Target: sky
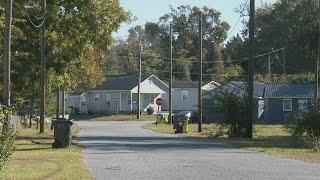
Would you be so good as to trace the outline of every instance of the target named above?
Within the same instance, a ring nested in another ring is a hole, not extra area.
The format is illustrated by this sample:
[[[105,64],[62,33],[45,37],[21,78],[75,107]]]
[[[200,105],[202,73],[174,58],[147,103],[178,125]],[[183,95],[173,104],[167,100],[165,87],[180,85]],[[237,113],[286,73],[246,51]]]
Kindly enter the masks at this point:
[[[157,22],[160,17],[165,14],[170,12],[170,6],[177,7],[181,5],[200,6],[207,6],[215,9],[221,12],[221,19],[229,23],[231,27],[229,33],[232,33],[228,36],[231,37],[240,32],[243,27],[241,20],[237,23],[239,19],[239,14],[236,13],[235,10],[237,8],[243,3],[248,0],[120,0],[121,4],[125,10],[129,11],[138,19],[130,24],[123,23],[120,29],[113,35],[117,38],[126,38],[128,35],[128,30],[132,27],[139,25],[143,25],[147,22]],[[267,3],[274,2],[277,0],[256,0],[256,6],[259,7],[263,3]]]

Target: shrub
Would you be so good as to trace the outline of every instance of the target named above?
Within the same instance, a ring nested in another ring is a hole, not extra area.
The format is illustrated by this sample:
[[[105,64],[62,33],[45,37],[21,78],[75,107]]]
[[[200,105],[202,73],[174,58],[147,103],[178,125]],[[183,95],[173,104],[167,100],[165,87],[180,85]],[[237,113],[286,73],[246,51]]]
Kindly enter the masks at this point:
[[[1,106],[0,111],[0,153],[0,169],[8,159],[10,155],[11,155],[14,148],[14,144],[15,134],[12,128],[9,127],[9,119],[8,117],[12,111],[11,108],[7,110],[8,109],[3,109]]]
[[[148,107],[147,109],[147,113],[148,115],[152,115],[154,113],[154,109],[152,107]]]
[[[320,149],[320,112],[314,106],[310,105],[307,112],[303,113],[302,115],[298,117],[295,125],[291,127],[294,136],[300,137],[301,138],[310,143],[314,149],[319,151]]]
[[[246,97],[240,97],[240,96],[230,92],[222,91],[216,95],[216,99],[219,103],[220,104],[216,105],[215,109],[219,109],[222,114],[223,114],[223,119],[217,124],[222,127],[226,127],[229,129],[228,130],[227,134],[231,137],[244,137],[246,132],[246,101]]]

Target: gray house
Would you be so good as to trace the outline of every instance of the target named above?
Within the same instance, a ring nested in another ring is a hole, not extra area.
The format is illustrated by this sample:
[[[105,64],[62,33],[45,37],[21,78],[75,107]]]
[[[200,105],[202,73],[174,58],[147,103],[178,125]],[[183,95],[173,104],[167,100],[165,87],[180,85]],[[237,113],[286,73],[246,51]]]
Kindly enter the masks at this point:
[[[218,121],[223,119],[224,118],[222,114],[219,110],[213,109],[212,108],[219,103],[216,99],[218,91],[223,91],[236,94],[236,95],[240,97],[244,97],[247,93],[247,83],[245,82],[231,81],[225,85],[211,91],[207,92],[204,96],[204,101],[203,99],[204,107],[204,117],[209,121]],[[264,112],[264,96],[265,84],[260,82],[255,81],[253,85],[254,85],[254,89],[253,96],[255,104],[255,109],[254,113],[255,113],[256,120],[262,117],[262,116]]]
[[[89,114],[100,114],[108,112],[114,113],[118,110],[120,112],[125,112],[129,113],[137,109],[138,76],[137,76],[110,76],[104,81],[98,87],[87,92],[86,100],[86,104],[87,110]],[[158,107],[155,102],[157,98],[161,97],[168,92],[168,86],[155,75],[152,75],[148,77],[143,77],[141,83],[141,108],[145,113],[148,107],[152,107],[155,111],[159,108]]]
[[[300,113],[307,111],[309,103],[313,101],[314,95],[314,85],[310,84],[266,84],[265,93],[265,110],[264,121],[267,123],[287,123],[294,120]]]
[[[173,81],[172,102],[172,107],[174,111],[197,111],[198,105],[198,82],[196,81]],[[220,86],[220,84],[214,81],[210,81],[212,82],[207,82],[203,83],[202,89],[203,93],[214,89]],[[168,93],[165,93],[163,97],[165,104],[164,102],[163,110],[168,110],[169,108],[169,100]]]
[[[72,108],[76,114],[87,114],[86,101],[86,95],[85,93],[81,94],[68,92],[65,92],[65,108]],[[61,101],[63,100],[60,100],[60,104],[61,106]],[[63,95],[60,95],[60,99],[62,96]]]

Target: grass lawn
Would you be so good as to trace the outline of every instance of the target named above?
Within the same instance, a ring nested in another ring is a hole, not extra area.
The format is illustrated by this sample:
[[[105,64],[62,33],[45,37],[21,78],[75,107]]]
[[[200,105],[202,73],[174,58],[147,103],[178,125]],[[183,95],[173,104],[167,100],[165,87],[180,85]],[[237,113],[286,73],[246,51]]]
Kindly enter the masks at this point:
[[[137,121],[136,116],[137,115],[127,115],[119,114],[118,116],[114,115],[106,116],[102,116],[92,115],[76,117],[74,119],[77,121],[85,120],[96,121]],[[156,115],[141,115],[141,117],[140,121],[147,121],[156,120]]]
[[[16,142],[15,141],[16,149],[13,154],[0,172],[0,179],[93,179],[83,159],[83,155],[80,147],[74,141],[72,147],[65,149],[52,149],[51,144],[53,141],[53,132],[49,128],[51,127],[46,127],[46,130],[44,134],[38,134],[36,128],[22,128],[19,133]],[[77,126],[73,126],[72,130],[72,134],[75,135],[79,132],[80,128]]]
[[[197,124],[190,124],[189,127],[189,133],[185,136],[191,137],[212,138],[212,139],[222,143],[229,144],[235,147],[248,149],[248,150],[256,152],[261,152],[282,157],[290,158],[295,159],[302,160],[307,162],[320,163],[320,152],[316,152],[302,142],[298,142],[295,138],[291,136],[287,129],[280,125],[254,125],[254,139],[236,138],[217,138],[216,135],[219,132],[217,124],[203,124],[203,133],[198,133]],[[156,125],[154,124],[150,124],[143,127],[158,132],[165,133],[174,134],[172,126],[165,124]]]

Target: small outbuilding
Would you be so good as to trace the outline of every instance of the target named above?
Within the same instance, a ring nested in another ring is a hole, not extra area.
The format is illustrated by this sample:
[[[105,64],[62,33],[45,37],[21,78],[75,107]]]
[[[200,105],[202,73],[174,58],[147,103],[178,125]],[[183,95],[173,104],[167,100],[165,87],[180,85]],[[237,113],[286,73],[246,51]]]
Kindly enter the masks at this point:
[[[314,98],[315,86],[312,84],[306,84],[300,83],[292,84],[286,83],[288,84],[266,84],[265,93],[265,110],[264,121],[267,123],[277,124],[290,123],[303,112],[306,112],[308,109],[308,105],[312,102]]]

